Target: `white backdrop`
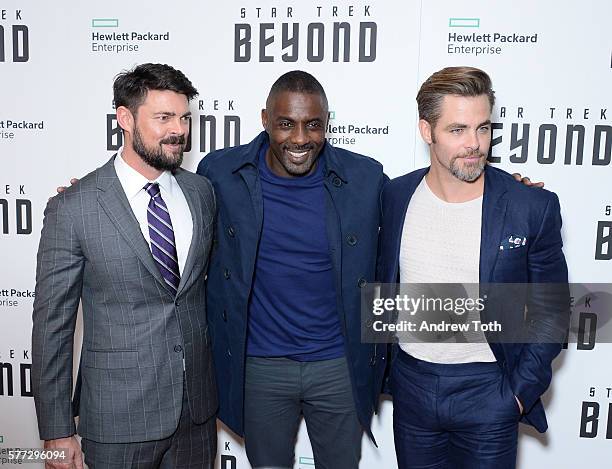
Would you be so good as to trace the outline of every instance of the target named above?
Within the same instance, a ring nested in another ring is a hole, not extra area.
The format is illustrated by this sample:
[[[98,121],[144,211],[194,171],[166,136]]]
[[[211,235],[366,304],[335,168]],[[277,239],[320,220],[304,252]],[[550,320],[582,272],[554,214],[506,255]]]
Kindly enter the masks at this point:
[[[36,254],[44,207],[55,187],[104,163],[120,144],[112,107],[112,79],[118,72],[143,62],[166,62],[184,71],[201,93],[193,105],[192,150],[186,155],[184,167],[192,170],[209,149],[250,141],[261,129],[259,114],[271,84],[283,72],[299,68],[313,73],[327,90],[334,129],[328,136],[343,147],[378,158],[391,178],[427,164],[427,151],[417,134],[415,96],[421,82],[433,72],[446,65],[474,65],[491,74],[499,103],[494,108],[493,155],[498,166],[541,180],[561,198],[566,253],[572,282],[612,282],[611,154],[612,150],[612,39],[609,23],[612,5],[608,0],[554,0],[499,2],[479,0],[287,2],[226,0],[218,3],[197,0],[131,2],[108,0],[102,2],[1,0],[0,13],[0,262],[0,448],[40,446],[29,379],[31,314]],[[609,363],[610,345],[598,343],[590,350],[580,350],[572,343],[557,361],[553,384],[545,397],[551,429],[543,437],[522,425],[519,458],[519,468],[608,468],[612,446],[612,374]],[[362,468],[396,468],[391,431],[392,404],[385,400],[373,425],[379,449],[364,438]],[[249,468],[241,441],[220,430],[218,467],[228,469]],[[305,428],[301,428],[296,451],[296,468],[310,469],[314,466]],[[357,133],[350,128],[385,127],[383,134]],[[574,312],[605,313],[595,306],[576,305]]]

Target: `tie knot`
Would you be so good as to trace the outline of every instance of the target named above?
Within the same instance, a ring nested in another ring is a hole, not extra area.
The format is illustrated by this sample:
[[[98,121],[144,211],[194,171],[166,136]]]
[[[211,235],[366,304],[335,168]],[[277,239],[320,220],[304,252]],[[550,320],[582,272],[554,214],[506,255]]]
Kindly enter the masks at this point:
[[[149,195],[153,198],[157,197],[160,193],[160,188],[158,183],[147,183],[144,187],[144,188]]]

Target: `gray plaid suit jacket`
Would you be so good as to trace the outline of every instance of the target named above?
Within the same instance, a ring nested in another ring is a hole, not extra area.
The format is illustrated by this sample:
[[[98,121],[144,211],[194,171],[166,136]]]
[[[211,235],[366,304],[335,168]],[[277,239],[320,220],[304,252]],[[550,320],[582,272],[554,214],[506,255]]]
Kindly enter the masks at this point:
[[[82,300],[83,322],[83,344],[81,356],[81,386],[77,386],[75,401],[79,417],[79,434],[85,438],[104,443],[121,443],[157,440],[170,436],[177,427],[181,411],[184,381],[192,420],[199,425],[213,416],[217,408],[217,396],[207,327],[205,277],[213,233],[215,202],[212,186],[206,178],[180,169],[175,175],[188,203],[193,219],[193,236],[177,296],[167,287],[154,261],[114,169],[113,159],[52,199],[47,205],[37,258],[36,289],[33,316],[32,351],[32,385],[41,439],[54,439],[75,434],[75,424],[71,397],[73,386],[73,341],[78,305]]]

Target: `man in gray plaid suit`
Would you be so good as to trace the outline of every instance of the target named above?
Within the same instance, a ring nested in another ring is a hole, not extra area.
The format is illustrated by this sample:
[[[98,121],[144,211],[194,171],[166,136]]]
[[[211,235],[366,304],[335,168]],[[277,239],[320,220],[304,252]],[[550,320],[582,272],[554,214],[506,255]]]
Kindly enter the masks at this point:
[[[81,448],[75,436],[74,418],[77,414],[85,462],[92,468],[211,468],[215,460],[217,395],[207,329],[205,277],[213,232],[215,201],[212,187],[207,179],[180,169],[190,121],[189,102],[198,92],[180,71],[165,64],[143,64],[117,77],[113,88],[118,122],[124,133],[124,145],[111,160],[50,200],[46,210],[38,254],[32,340],[32,382],[40,434],[47,448],[68,448],[73,467],[83,468]],[[84,330],[80,374],[72,404],[73,340],[79,300],[82,304]]]

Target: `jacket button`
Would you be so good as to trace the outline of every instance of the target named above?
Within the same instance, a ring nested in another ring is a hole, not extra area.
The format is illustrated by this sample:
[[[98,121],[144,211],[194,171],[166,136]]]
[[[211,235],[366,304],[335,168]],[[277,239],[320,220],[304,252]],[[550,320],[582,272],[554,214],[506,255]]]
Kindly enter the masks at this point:
[[[177,354],[178,353],[182,352],[182,346],[180,345],[176,345],[174,346],[174,350]]]
[[[224,277],[226,280],[230,278],[231,276],[230,270],[226,268],[225,270],[224,268]]]
[[[228,347],[226,352],[228,357],[231,357],[232,355],[230,348],[229,349]]]
[[[235,230],[233,226],[229,226],[227,230],[228,235],[233,238],[235,235]]]
[[[342,184],[342,180],[340,178],[336,177],[334,177],[332,181],[332,184],[336,187],[340,187]]]
[[[362,288],[366,286],[367,285],[367,281],[363,278],[360,278],[357,283],[359,288]]]
[[[377,360],[376,356],[372,356],[370,359],[369,363],[370,367],[371,365],[372,367],[376,365]]]
[[[227,314],[226,310],[223,310],[222,317],[223,321],[226,322],[227,322]]]
[[[353,246],[354,246],[357,244],[357,240],[356,236],[352,235],[350,235],[347,237],[347,241],[348,245]]]

